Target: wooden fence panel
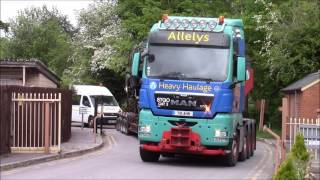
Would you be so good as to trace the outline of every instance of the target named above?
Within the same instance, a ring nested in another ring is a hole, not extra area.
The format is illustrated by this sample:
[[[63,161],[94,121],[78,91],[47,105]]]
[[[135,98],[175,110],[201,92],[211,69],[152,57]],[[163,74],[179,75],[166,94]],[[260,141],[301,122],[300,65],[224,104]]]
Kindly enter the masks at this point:
[[[11,99],[10,90],[9,86],[0,86],[0,154],[3,154],[10,153],[10,146],[11,142],[10,141],[10,129],[11,125],[10,123],[11,115],[10,111],[11,105]]]
[[[38,118],[40,119],[44,119],[44,105],[38,102],[30,102],[27,104],[17,107],[16,108],[17,104],[12,103],[12,92],[14,92],[26,95],[27,93],[30,98],[45,98],[40,93],[48,93],[48,97],[55,98],[53,94],[61,93],[61,142],[65,142],[69,140],[71,136],[71,122],[72,100],[72,91],[68,90],[59,89],[51,88],[27,87],[19,86],[0,86],[1,95],[0,96],[0,121],[1,125],[0,129],[1,141],[0,147],[1,149],[0,154],[9,153],[10,151],[10,146],[14,143],[23,144],[30,144],[36,147],[43,143],[44,139],[44,131],[40,127],[44,126],[44,122],[38,121],[33,121]],[[26,119],[29,119],[29,124],[23,124],[28,126],[24,129],[18,127],[23,126],[14,121],[15,123],[10,124],[12,118],[17,118],[13,116],[22,116]],[[18,133],[16,134],[20,139],[23,137],[24,142],[16,142],[17,138],[13,139],[13,132]],[[51,143],[54,144],[58,143],[58,138],[54,138],[51,133]],[[58,110],[59,106],[56,104],[51,104],[50,109]],[[58,114],[51,113],[51,118],[56,118]],[[55,132],[51,131],[52,134],[59,133],[57,127]],[[53,122],[52,127],[56,127],[59,125]],[[16,109],[16,112],[11,112],[11,109]],[[42,109],[39,111],[35,111],[35,109]],[[38,134],[38,136],[33,136]]]

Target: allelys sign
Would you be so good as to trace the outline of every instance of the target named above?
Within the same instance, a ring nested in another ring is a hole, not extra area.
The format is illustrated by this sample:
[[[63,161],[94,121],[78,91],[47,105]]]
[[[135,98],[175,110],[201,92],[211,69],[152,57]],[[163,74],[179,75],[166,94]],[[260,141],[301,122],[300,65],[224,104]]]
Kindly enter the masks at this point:
[[[177,41],[191,41],[195,43],[195,44],[199,44],[199,42],[208,42],[210,37],[209,34],[202,34],[194,32],[170,32],[168,35],[168,41],[172,40]]]

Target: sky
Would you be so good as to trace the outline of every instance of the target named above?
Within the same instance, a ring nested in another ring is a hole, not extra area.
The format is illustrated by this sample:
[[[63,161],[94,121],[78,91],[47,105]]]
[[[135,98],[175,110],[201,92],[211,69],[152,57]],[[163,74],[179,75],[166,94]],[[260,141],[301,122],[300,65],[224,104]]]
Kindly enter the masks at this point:
[[[56,7],[59,11],[61,13],[68,16],[68,18],[73,25],[77,25],[76,18],[76,12],[77,12],[82,9],[87,7],[88,5],[94,1],[95,0],[0,0],[0,10],[1,14],[0,19],[5,22],[8,22],[10,18],[14,18],[18,14],[18,10],[21,10],[25,8],[36,7],[40,7],[43,5],[47,5],[50,10],[52,6]]]

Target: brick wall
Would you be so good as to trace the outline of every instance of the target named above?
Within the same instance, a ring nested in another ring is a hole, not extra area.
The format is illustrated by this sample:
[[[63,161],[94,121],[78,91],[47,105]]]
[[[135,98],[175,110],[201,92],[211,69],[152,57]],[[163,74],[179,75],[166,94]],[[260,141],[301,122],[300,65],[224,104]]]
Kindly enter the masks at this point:
[[[317,109],[319,109],[320,107],[320,82],[318,82],[318,83],[304,90],[301,95],[301,112],[300,116],[304,118],[317,118]]]
[[[285,96],[288,100],[289,108],[289,117],[300,117],[301,107],[301,92],[298,92],[295,94],[296,93],[288,94]]]

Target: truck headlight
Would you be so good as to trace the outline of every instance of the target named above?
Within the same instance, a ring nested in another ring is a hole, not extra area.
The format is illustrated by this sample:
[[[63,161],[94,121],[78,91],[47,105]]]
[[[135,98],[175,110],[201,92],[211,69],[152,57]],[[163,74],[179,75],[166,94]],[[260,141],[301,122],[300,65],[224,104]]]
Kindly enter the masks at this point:
[[[145,124],[147,125],[143,125],[139,127],[139,132],[144,133],[150,133],[151,131],[151,125],[149,125]]]
[[[221,131],[220,129],[216,129],[215,132],[215,137],[227,137],[227,131]]]

